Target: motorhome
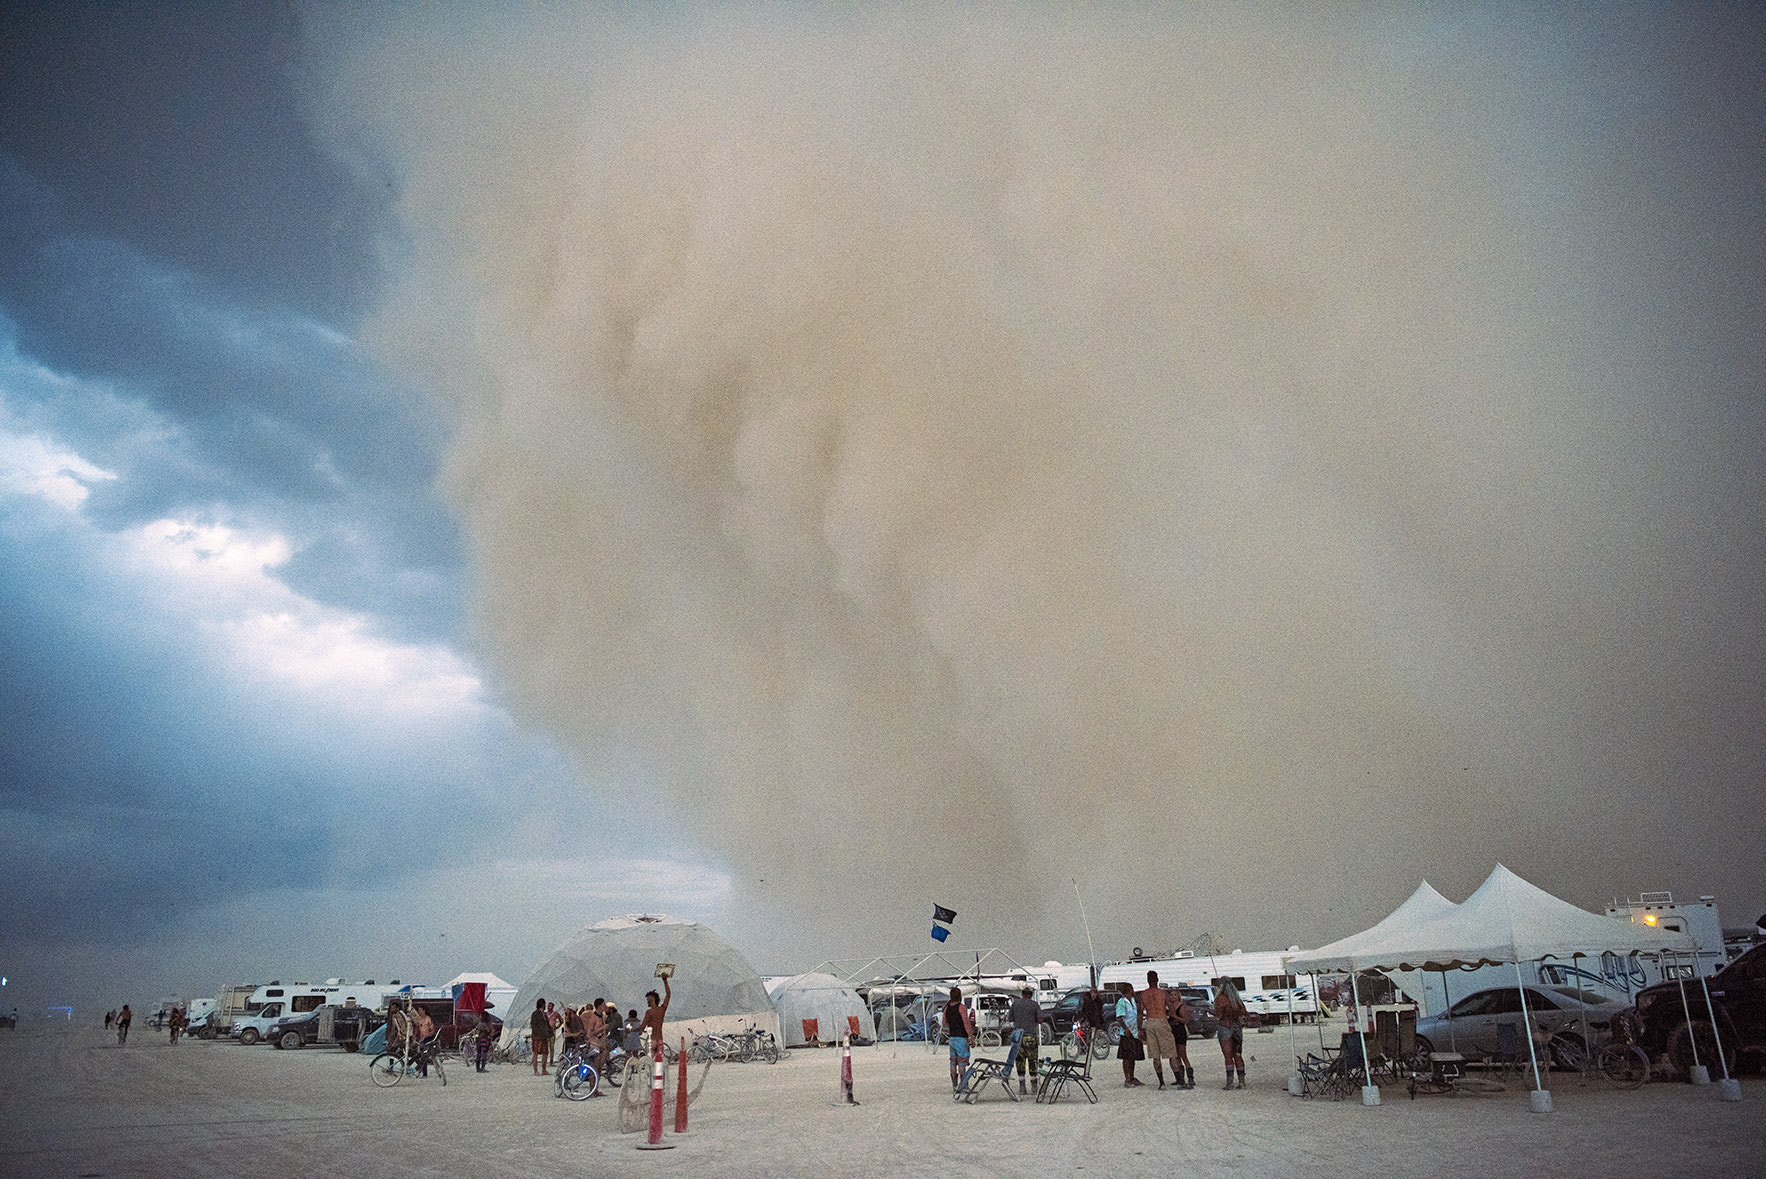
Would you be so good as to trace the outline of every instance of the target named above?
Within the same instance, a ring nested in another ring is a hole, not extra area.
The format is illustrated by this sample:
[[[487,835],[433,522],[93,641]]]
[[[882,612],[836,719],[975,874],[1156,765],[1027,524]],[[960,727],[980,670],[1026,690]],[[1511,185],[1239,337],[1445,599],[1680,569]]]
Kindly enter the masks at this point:
[[[392,997],[407,989],[394,980],[387,984],[378,984],[371,980],[352,984],[341,979],[330,979],[321,984],[272,982],[256,988],[245,1002],[245,1012],[232,1019],[227,1035],[248,1046],[263,1040],[283,1016],[307,1013],[329,1004],[341,1005],[353,999],[357,1005],[374,1010],[384,1009]]]
[[[1220,978],[1231,981],[1248,1010],[1256,1013],[1267,1023],[1280,1023],[1291,1015],[1298,1020],[1314,1020],[1320,1012],[1316,979],[1310,974],[1293,975],[1286,972],[1282,958],[1300,952],[1297,946],[1286,951],[1234,951],[1224,954],[1200,954],[1182,950],[1168,957],[1137,956],[1099,968],[1100,987],[1128,981],[1138,990],[1146,986],[1146,972],[1155,970],[1162,986],[1213,987]]]

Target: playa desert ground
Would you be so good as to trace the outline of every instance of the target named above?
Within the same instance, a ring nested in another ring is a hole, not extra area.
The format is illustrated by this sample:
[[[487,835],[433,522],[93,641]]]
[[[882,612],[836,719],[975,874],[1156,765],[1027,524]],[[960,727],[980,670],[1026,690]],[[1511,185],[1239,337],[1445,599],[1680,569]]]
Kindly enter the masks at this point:
[[[1493,1094],[1409,1098],[1389,1087],[1380,1106],[1297,1098],[1286,1093],[1287,1032],[1253,1037],[1250,1090],[1223,1092],[1218,1060],[1199,1052],[1195,1091],[1124,1090],[1115,1060],[1097,1064],[1099,1104],[1074,1097],[1052,1107],[1007,1101],[997,1086],[974,1107],[952,1103],[943,1056],[919,1044],[855,1049],[856,1107],[838,1105],[839,1051],[792,1050],[781,1064],[715,1065],[692,1109],[688,1135],[665,1134],[673,1150],[640,1152],[643,1135],[618,1131],[618,1098],[568,1103],[525,1066],[492,1066],[487,1075],[451,1069],[446,1087],[432,1079],[374,1088],[363,1057],[324,1047],[289,1051],[190,1040],[172,1048],[162,1035],[139,1028],[124,1048],[96,1028],[38,1029],[0,1035],[0,1175],[33,1177],[236,1176],[952,1175],[1478,1175],[1592,1174],[1729,1176],[1761,1173],[1766,1084],[1746,1077],[1741,1103],[1719,1102],[1715,1089],[1663,1082],[1622,1093],[1560,1073],[1550,1079],[1556,1111],[1533,1114],[1524,1087]]]

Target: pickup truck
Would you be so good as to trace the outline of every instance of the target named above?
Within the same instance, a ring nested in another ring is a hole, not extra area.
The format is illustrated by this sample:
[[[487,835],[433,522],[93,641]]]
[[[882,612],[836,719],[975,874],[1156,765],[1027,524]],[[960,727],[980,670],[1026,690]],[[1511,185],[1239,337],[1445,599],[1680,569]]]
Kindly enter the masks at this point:
[[[384,1022],[384,1017],[365,1007],[328,1005],[309,1012],[281,1017],[264,1037],[279,1049],[293,1049],[309,1044],[336,1044],[348,1052],[359,1051],[366,1037]]]
[[[1679,983],[1660,983],[1638,993],[1635,1007],[1640,1025],[1639,1043],[1655,1059],[1666,1057],[1683,1075],[1692,1067],[1695,1043],[1699,1063],[1710,1069],[1713,1078],[1724,1072],[1716,1059],[1716,1040],[1720,1036],[1725,1060],[1732,1071],[1738,1055],[1766,1053],[1766,944],[1757,945],[1707,979],[1703,988],[1694,980],[1686,981],[1684,1005]],[[1704,993],[1708,987],[1712,1007],[1707,1010]],[[1714,1035],[1711,1020],[1713,1009],[1717,1023]]]

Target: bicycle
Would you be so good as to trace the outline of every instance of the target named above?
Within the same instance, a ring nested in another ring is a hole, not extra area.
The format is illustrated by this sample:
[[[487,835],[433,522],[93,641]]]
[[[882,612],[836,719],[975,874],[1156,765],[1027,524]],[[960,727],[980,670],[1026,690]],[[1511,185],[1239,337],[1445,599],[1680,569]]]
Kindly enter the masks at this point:
[[[393,1087],[408,1075],[420,1075],[424,1065],[432,1065],[444,1088],[447,1083],[442,1055],[438,1050],[437,1038],[433,1036],[415,1044],[409,1056],[399,1051],[383,1052],[368,1063],[371,1079],[377,1087]]]
[[[577,1045],[566,1051],[554,1075],[554,1095],[576,1101],[586,1100],[596,1095],[599,1087],[600,1077],[593,1064],[593,1059],[599,1054],[599,1050],[585,1045]]]
[[[1579,1072],[1585,1080],[1597,1075],[1614,1088],[1630,1090],[1640,1087],[1650,1079],[1649,1055],[1636,1042],[1635,1017],[1629,1012],[1621,1012],[1610,1020],[1608,1042],[1594,1047],[1591,1054],[1580,1036],[1565,1032],[1552,1037],[1547,1045],[1552,1061],[1564,1068]]]

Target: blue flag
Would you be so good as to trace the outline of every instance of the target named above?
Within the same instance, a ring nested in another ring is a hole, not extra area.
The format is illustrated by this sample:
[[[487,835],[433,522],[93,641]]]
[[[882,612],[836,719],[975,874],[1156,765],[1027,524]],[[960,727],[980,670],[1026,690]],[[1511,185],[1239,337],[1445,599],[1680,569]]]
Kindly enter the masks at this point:
[[[934,923],[931,930],[931,936],[936,940],[943,942],[948,938],[950,930]]]

